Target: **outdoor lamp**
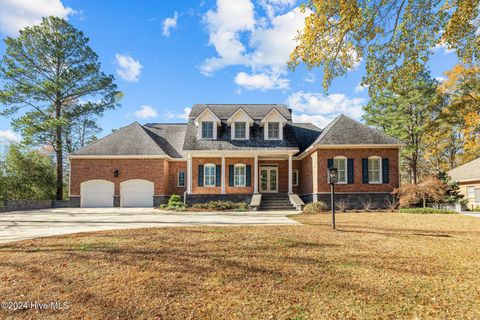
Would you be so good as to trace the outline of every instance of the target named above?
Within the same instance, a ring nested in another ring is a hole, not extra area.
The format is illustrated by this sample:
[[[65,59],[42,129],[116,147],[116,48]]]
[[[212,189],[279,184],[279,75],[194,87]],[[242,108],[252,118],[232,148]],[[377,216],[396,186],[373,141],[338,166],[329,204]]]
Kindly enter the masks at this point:
[[[114,172],[114,176],[117,177],[119,176],[119,171],[117,168]]]
[[[337,168],[329,168],[328,172],[329,178],[329,182],[330,184],[334,184],[338,182],[338,172]]]
[[[335,223],[335,201],[334,186],[338,181],[338,172],[337,168],[329,168],[327,174],[328,172],[328,180],[331,186],[331,200],[332,220],[332,226],[334,230],[336,228]]]

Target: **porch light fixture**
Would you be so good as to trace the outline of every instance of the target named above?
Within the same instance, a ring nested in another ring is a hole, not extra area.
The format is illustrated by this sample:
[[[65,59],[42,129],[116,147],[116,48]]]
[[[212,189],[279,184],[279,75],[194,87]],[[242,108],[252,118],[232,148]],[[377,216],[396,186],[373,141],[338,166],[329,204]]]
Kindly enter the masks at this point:
[[[328,172],[328,180],[331,186],[331,200],[332,220],[332,225],[333,229],[336,229],[335,222],[335,193],[334,186],[338,181],[338,172],[337,168],[329,168],[327,174]]]
[[[114,172],[114,177],[118,177],[119,175],[119,171],[117,168]]]

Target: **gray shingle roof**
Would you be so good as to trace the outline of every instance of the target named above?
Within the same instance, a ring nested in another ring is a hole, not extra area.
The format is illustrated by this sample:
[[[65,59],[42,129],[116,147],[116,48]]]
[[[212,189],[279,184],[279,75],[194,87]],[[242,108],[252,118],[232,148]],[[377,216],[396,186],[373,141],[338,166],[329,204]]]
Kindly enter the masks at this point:
[[[300,151],[299,153],[303,152],[306,149],[316,140],[323,130],[313,124],[309,123],[294,123],[294,129],[297,141],[298,146]]]
[[[466,180],[480,180],[480,158],[473,160],[455,168],[447,172],[451,177],[454,181],[458,181],[460,182]]]
[[[362,145],[386,144],[401,145],[402,143],[398,140],[385,134],[378,130],[367,126],[342,114],[325,127],[322,132],[314,143],[316,145]]]
[[[86,156],[93,155],[97,156],[136,155],[152,155],[169,156],[173,158],[182,158],[184,155],[182,148],[185,135],[186,124],[149,124],[142,126],[136,122],[133,123],[114,132],[72,153],[72,155],[82,155]]]
[[[100,155],[104,156],[119,155],[166,155],[159,145],[152,140],[150,136],[139,123],[135,122],[114,132],[78,150],[72,153],[72,155]]]
[[[239,108],[242,108],[252,119],[257,120],[261,120],[274,108],[283,116],[288,120],[292,119],[291,113],[287,106],[283,104],[194,104],[188,118],[195,118],[199,116],[207,107],[218,117],[222,120],[225,120],[232,116]]]

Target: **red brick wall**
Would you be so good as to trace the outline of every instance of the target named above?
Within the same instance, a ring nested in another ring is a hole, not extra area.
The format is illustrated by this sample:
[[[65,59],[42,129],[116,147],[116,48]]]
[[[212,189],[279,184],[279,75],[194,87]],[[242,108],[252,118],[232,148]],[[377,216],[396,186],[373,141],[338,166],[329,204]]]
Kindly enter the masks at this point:
[[[311,156],[313,152],[317,152],[318,156],[318,192],[330,192],[330,187],[327,181],[327,162],[329,158],[333,158],[337,156],[343,156],[354,159],[354,184],[340,184],[336,185],[336,192],[391,192],[399,186],[399,178],[398,149],[392,148],[378,149],[320,149],[312,152],[303,159],[301,167],[302,168],[301,177],[303,182],[300,190],[301,194],[305,194],[312,193],[311,166],[312,161]],[[389,159],[389,184],[362,184],[362,159],[371,156],[378,156]]]
[[[168,194],[172,194],[174,193],[179,195],[183,195],[183,194],[187,189],[187,180],[188,182],[187,173],[187,161],[172,161],[168,163],[169,180],[168,181]],[[183,187],[178,187],[178,174],[181,170],[185,172],[185,186]]]
[[[163,159],[71,159],[70,195],[80,195],[80,184],[85,181],[96,179],[104,179],[115,183],[115,195],[120,195],[120,183],[127,180],[134,179],[142,179],[154,182],[154,195],[166,195],[168,191],[166,188],[168,181],[165,174],[165,168],[168,168],[167,161]],[[119,176],[114,178],[114,171],[119,169]]]

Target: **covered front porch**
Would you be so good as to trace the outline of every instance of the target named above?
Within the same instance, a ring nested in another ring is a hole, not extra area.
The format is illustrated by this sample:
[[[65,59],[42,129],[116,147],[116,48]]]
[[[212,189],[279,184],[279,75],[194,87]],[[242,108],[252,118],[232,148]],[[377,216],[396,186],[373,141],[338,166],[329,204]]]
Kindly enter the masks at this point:
[[[187,194],[218,194],[222,195],[235,194],[270,194],[277,193],[292,194],[297,193],[300,168],[300,161],[294,161],[293,157],[297,150],[293,150],[289,152],[272,150],[261,152],[239,152],[231,151],[227,153],[199,153],[190,153],[187,157]]]

